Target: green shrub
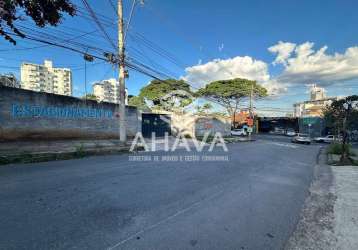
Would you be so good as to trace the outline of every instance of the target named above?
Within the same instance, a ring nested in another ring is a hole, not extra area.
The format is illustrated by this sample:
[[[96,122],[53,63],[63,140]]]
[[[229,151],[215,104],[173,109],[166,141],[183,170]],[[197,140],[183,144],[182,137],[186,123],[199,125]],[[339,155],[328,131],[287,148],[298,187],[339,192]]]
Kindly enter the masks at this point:
[[[342,154],[342,144],[340,143],[333,143],[329,145],[327,152],[329,154],[338,154],[338,155]],[[345,146],[349,153],[349,155],[353,156],[354,154],[351,149],[351,145],[350,144],[346,144]]]
[[[81,158],[85,157],[86,153],[85,152],[83,143],[79,144],[81,145],[76,145],[75,147],[76,149],[75,156]]]

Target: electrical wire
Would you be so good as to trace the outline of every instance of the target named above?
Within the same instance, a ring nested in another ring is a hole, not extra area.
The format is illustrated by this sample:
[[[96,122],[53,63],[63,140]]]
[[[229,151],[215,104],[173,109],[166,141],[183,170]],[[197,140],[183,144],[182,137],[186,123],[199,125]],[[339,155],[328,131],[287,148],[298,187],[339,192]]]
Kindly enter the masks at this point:
[[[89,4],[87,0],[81,0],[84,5],[90,14],[92,18],[95,22],[100,30],[103,34],[107,40],[112,46],[116,51],[117,47],[114,44],[112,40],[106,31],[103,27],[101,23],[98,19],[96,15],[93,10]]]
[[[126,28],[124,34],[124,42],[126,41],[127,33],[128,33],[131,22],[134,12],[134,10],[136,6],[136,0],[132,0],[132,4],[130,13]],[[108,0],[110,1],[112,0]]]

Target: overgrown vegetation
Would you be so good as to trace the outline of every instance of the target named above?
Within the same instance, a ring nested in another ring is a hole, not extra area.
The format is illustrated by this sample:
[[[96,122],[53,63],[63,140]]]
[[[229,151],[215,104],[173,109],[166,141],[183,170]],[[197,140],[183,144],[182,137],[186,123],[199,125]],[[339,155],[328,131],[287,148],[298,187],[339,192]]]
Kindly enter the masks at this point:
[[[80,158],[81,158],[85,157],[86,153],[85,152],[83,143],[79,144],[81,145],[77,145],[75,146],[76,150],[75,155]]]
[[[240,102],[250,97],[255,98],[259,98],[266,97],[268,94],[267,90],[256,82],[247,79],[235,78],[235,79],[215,81],[208,84],[204,87],[197,91],[196,94],[199,97],[209,98],[213,99],[225,107],[227,112],[231,116],[229,117],[234,117],[239,108]]]
[[[352,131],[358,128],[358,95],[353,95],[345,98],[334,101],[324,112],[324,116],[326,124],[326,126],[335,132],[338,137],[341,133],[343,135],[341,146],[340,154],[341,156],[340,160],[340,164],[345,165],[349,165],[353,163],[353,160],[349,156],[348,148],[347,144],[349,143],[349,136]],[[340,146],[332,146],[332,148],[338,147]]]
[[[165,110],[170,109],[175,106],[184,107],[192,103],[193,100],[188,95],[193,94],[190,88],[189,84],[182,80],[167,79],[165,80],[152,80],[147,86],[143,87],[140,91],[139,98],[142,98],[138,101],[141,101],[145,99],[149,100],[153,102],[154,107],[163,109]]]
[[[343,147],[341,143],[334,143],[330,144],[327,150],[328,155],[329,154],[332,154],[341,155],[343,151]],[[345,146],[345,150],[348,152],[349,156],[355,156],[355,154],[352,150],[352,148],[350,144],[346,144]]]
[[[50,1],[32,0],[9,0],[3,1],[0,1],[0,36],[2,36],[12,44],[16,45],[16,41],[13,37],[18,37],[25,38],[26,34],[21,30],[16,27],[15,22],[25,20],[25,16],[29,16],[35,23],[38,27],[44,27],[48,25],[55,26],[59,24],[63,19],[63,14],[67,14],[73,17],[76,13],[76,9],[74,5],[68,0],[54,0]]]

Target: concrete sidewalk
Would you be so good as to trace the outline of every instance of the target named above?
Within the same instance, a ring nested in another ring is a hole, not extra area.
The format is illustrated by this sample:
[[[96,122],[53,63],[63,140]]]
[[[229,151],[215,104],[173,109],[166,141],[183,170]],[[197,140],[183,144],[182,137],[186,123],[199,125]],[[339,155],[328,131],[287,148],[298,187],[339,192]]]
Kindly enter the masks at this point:
[[[123,144],[118,140],[58,140],[54,141],[27,141],[5,142],[0,142],[0,164],[40,162],[45,161],[70,159],[75,158],[79,158],[90,155],[113,154],[115,153],[128,152],[130,148],[130,143]]]
[[[358,249],[358,166],[332,166],[333,173],[334,177],[333,190],[336,196],[336,200],[334,208],[334,231],[337,238],[337,246],[341,249]]]
[[[324,250],[331,249],[349,250],[358,248],[358,166],[330,166],[325,164],[326,160],[326,155],[322,155],[320,160],[320,164],[317,164],[315,168],[315,179],[311,186],[309,195],[306,200],[301,214],[301,218],[292,236],[288,242],[285,249],[293,249],[298,250],[307,249],[320,249]]]

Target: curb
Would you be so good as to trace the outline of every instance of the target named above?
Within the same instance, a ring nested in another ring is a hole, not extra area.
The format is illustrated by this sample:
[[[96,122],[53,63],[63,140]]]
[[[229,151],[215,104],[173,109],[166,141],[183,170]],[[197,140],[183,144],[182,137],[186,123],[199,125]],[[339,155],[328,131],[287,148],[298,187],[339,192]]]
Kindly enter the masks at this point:
[[[293,232],[283,248],[286,250],[321,249],[336,249],[336,236],[333,230],[334,210],[334,206],[336,199],[336,197],[331,188],[333,184],[334,178],[331,166],[326,164],[328,156],[325,152],[323,146],[319,152],[316,159],[316,163],[313,170],[313,178],[300,214],[300,218]]]
[[[16,163],[35,163],[42,162],[63,160],[78,159],[90,156],[109,155],[129,153],[130,146],[123,146],[121,147],[112,147],[96,149],[88,149],[74,150],[59,152],[38,152],[32,153],[26,152],[15,154],[11,154],[0,156],[0,165],[4,165]],[[141,150],[140,148],[136,150]]]

